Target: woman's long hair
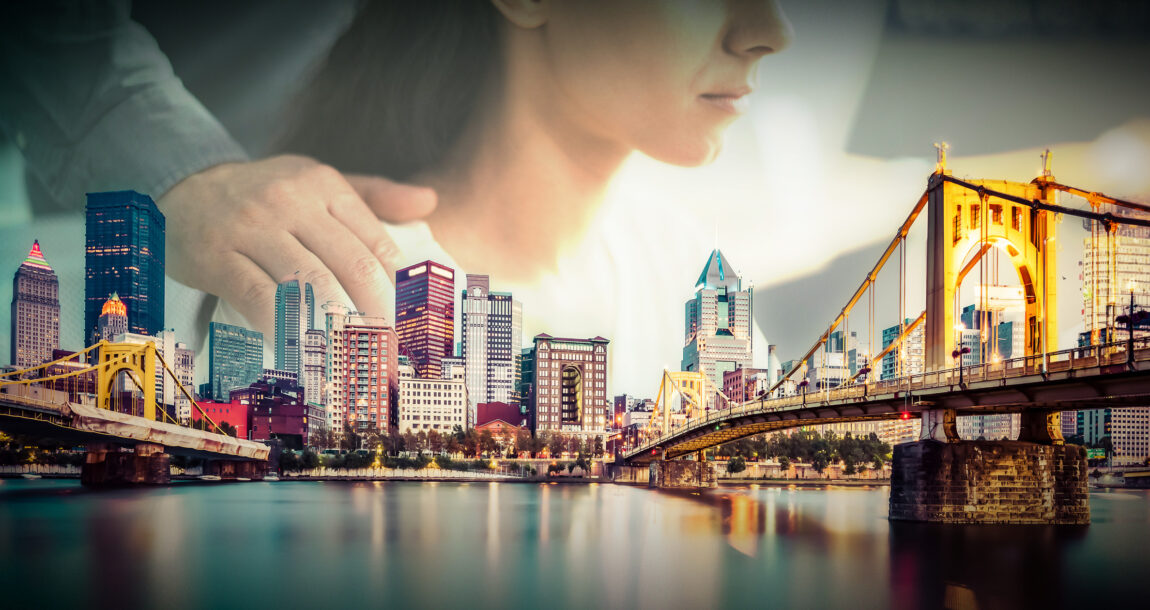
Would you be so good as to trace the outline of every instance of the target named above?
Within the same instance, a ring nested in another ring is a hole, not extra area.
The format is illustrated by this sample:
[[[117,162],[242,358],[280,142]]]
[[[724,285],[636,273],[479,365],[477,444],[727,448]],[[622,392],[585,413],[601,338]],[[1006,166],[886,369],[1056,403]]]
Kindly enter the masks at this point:
[[[377,174],[400,181],[440,162],[470,120],[486,87],[500,77],[498,13],[488,0],[376,0],[367,3],[289,108],[281,147],[284,152],[306,154],[346,172]]]

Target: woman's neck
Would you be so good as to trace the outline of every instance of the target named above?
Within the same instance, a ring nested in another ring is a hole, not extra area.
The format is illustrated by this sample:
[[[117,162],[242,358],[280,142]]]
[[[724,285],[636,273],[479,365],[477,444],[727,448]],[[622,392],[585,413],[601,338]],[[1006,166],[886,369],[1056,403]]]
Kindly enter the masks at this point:
[[[529,281],[556,268],[560,252],[581,240],[601,202],[608,183],[630,151],[617,142],[595,135],[578,122],[578,115],[550,88],[547,74],[511,61],[501,96],[489,96],[442,165],[413,180],[436,189],[440,203],[427,222],[439,243],[465,269],[494,275],[509,281]]]

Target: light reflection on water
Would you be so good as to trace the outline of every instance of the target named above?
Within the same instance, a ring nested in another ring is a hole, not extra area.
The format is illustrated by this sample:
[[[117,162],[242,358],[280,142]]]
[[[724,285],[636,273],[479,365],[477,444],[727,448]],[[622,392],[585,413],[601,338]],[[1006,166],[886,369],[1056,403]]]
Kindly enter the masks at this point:
[[[917,608],[974,602],[981,608],[1033,606],[1082,608],[1135,595],[1144,583],[1132,575],[1150,573],[1150,561],[1142,547],[1150,537],[1150,492],[1092,494],[1093,525],[1086,527],[957,527],[887,522],[887,489],[802,489],[752,486],[713,490],[699,494],[660,492],[621,486],[425,483],[316,483],[178,484],[167,488],[88,492],[74,482],[0,480],[0,587],[7,607],[241,607],[245,606],[324,607],[387,603],[441,607],[672,607],[761,606]]]

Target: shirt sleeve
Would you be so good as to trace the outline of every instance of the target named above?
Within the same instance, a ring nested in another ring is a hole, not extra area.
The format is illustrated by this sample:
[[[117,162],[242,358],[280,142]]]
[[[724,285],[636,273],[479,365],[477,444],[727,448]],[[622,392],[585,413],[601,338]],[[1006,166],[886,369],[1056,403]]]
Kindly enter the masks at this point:
[[[28,173],[32,175],[54,207],[74,210],[84,208],[87,192],[133,189],[159,198],[183,178],[220,163],[247,160],[245,152],[199,101],[186,90],[152,36],[130,17],[130,1],[106,0],[89,2],[55,1],[5,2],[0,11],[0,126],[22,151]]]

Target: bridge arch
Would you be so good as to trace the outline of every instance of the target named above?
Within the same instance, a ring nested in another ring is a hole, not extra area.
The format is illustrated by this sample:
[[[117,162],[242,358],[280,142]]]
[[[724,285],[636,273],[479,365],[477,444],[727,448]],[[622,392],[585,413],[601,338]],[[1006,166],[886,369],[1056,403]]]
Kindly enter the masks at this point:
[[[109,343],[105,341],[99,348],[97,376],[97,407],[112,410],[114,406],[115,384],[122,374],[134,375],[142,391],[144,403],[143,417],[152,420],[156,419],[156,404],[155,400],[156,380],[156,351],[154,343],[150,342],[142,345]]]
[[[1035,209],[1022,203],[991,196],[982,189],[988,189],[1030,201],[1054,203],[1054,191],[1043,177],[1027,183],[992,180],[969,181],[981,189],[976,190],[942,179],[944,174],[933,174],[928,186],[929,212],[927,247],[926,318],[926,370],[946,369],[954,366],[952,354],[957,344],[955,328],[962,282],[992,247],[1006,253],[1017,274],[1024,293],[1025,321],[1024,355],[1029,356],[1056,349],[1056,257],[1052,252],[1056,218],[1053,212]]]

